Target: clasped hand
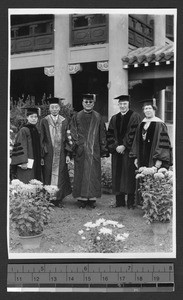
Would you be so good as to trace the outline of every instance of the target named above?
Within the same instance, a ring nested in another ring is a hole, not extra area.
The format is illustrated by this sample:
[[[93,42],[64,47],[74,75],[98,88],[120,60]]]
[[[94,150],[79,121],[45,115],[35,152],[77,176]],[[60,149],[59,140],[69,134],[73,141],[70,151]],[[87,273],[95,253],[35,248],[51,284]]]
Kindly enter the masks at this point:
[[[116,150],[118,153],[123,154],[124,150],[125,150],[125,146],[123,145],[119,145],[121,146],[117,146]]]

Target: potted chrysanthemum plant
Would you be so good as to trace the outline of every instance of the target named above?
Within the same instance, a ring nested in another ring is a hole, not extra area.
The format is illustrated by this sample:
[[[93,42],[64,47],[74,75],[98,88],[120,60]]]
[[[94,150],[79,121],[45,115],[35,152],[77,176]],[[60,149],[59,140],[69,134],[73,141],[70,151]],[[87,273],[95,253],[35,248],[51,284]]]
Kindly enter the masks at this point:
[[[11,224],[18,233],[22,244],[24,249],[36,248],[39,247],[44,228],[48,223],[50,219],[51,213],[53,209],[52,207],[53,205],[49,200],[54,200],[55,194],[57,191],[56,187],[43,186],[41,182],[37,180],[31,180],[27,185],[17,179],[11,181],[9,188],[9,206],[10,218]]]
[[[173,171],[162,168],[158,169],[154,167],[149,168],[145,167],[140,167],[135,178],[140,179],[140,192],[143,200],[142,207],[144,213],[144,217],[147,221],[148,224],[152,224],[154,233],[163,233],[167,232],[168,226],[170,222],[172,217],[173,199]]]

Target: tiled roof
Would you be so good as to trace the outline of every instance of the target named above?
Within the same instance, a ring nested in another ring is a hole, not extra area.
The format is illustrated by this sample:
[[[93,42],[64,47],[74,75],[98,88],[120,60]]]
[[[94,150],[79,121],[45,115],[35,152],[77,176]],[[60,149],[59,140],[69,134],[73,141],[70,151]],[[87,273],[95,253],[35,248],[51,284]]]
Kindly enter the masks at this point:
[[[123,68],[129,68],[130,66],[135,67],[139,67],[143,65],[147,66],[150,64],[160,65],[162,63],[170,64],[174,59],[174,47],[173,43],[165,46],[154,46],[148,47],[138,48],[129,52],[127,56],[122,57],[123,64]]]

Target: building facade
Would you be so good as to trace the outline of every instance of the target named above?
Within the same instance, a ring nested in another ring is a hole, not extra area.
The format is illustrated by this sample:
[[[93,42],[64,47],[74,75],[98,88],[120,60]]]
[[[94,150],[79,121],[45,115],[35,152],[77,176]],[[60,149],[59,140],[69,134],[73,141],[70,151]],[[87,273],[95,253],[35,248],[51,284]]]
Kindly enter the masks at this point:
[[[65,103],[71,103],[75,110],[79,111],[82,107],[81,102],[83,93],[95,93],[97,98],[95,109],[102,114],[107,123],[111,116],[118,111],[117,102],[113,100],[117,95],[130,93],[132,100],[132,107],[141,113],[139,101],[145,98],[156,97],[158,104],[158,115],[168,124],[170,135],[173,136],[173,122],[174,68],[174,15],[100,14],[96,14],[92,14],[32,15],[11,15],[11,51],[10,68],[11,72],[10,81],[10,95],[13,99],[34,95],[38,103],[43,95],[65,98]]]

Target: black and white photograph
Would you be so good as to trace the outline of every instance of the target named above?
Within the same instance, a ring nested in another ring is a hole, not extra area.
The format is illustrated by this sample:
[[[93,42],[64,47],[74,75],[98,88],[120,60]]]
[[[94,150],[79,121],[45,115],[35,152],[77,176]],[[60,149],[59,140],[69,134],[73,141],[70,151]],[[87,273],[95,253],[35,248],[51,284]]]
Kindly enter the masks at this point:
[[[140,9],[72,9],[50,8],[19,9],[11,8],[9,12],[8,37],[8,202],[7,224],[8,253],[9,259],[56,258],[118,258],[122,259],[141,258],[176,258],[176,151],[175,147],[176,127],[176,58],[177,10],[172,8]]]

